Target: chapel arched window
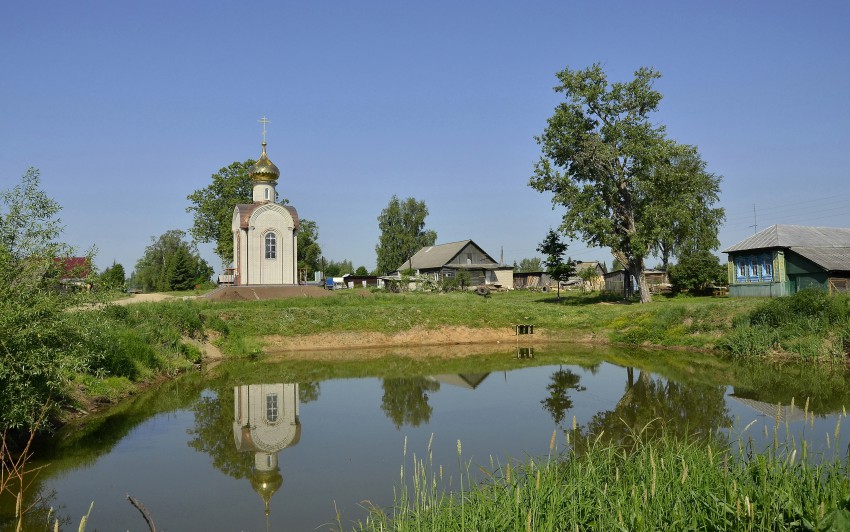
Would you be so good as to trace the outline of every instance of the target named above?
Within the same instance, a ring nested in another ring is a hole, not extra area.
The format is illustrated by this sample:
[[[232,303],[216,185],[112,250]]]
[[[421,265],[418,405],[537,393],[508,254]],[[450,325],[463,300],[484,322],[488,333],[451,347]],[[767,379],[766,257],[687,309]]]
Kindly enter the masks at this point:
[[[276,259],[276,234],[272,232],[265,234],[265,259]]]
[[[279,412],[278,403],[278,394],[271,393],[266,395],[266,420],[270,423],[275,423],[278,419]]]

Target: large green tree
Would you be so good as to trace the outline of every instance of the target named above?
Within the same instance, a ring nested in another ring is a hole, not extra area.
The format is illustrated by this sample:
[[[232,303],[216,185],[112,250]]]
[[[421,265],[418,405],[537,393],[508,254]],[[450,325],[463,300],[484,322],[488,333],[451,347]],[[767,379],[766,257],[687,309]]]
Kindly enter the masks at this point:
[[[108,290],[122,290],[126,282],[126,273],[122,264],[113,261],[113,264],[105,269],[99,276],[99,281],[102,288]]]
[[[563,70],[557,74],[560,83],[554,90],[564,94],[565,101],[559,104],[542,135],[536,138],[543,151],[529,183],[535,190],[552,192],[552,203],[566,208],[561,227],[571,238],[578,234],[591,245],[611,248],[614,257],[638,280],[642,303],[652,300],[644,273],[644,260],[658,245],[676,217],[670,205],[678,204],[710,206],[716,198],[717,179],[696,180],[691,186],[663,186],[677,183],[681,172],[671,169],[685,159],[687,152],[697,157],[695,148],[686,148],[666,138],[665,127],[651,121],[650,116],[657,108],[663,95],[652,87],[661,74],[650,68],[637,69],[633,81],[610,83],[600,65],[595,64],[584,70]],[[656,197],[660,190],[666,194],[663,198]]]
[[[654,225],[657,232],[653,248],[654,253],[662,259],[662,269],[668,271],[671,256],[680,258],[702,251],[714,250],[719,247],[718,230],[725,217],[724,209],[711,206],[719,201],[721,177],[706,171],[706,165],[695,147],[687,145],[673,145],[670,149],[670,158],[656,169],[651,192],[656,208],[652,209],[656,217]]]
[[[376,247],[377,259],[377,271],[381,274],[386,274],[404,267],[404,263],[423,247],[435,245],[437,235],[435,231],[425,229],[425,219],[429,213],[425,201],[419,201],[414,198],[410,197],[402,201],[394,194],[385,209],[383,209],[378,219],[380,234],[379,241]]]
[[[248,204],[253,202],[253,183],[247,172],[256,161],[250,159],[243,162],[235,162],[211,175],[212,182],[206,187],[195,191],[186,198],[192,203],[186,210],[193,214],[194,219],[190,234],[195,241],[215,244],[214,250],[224,264],[228,264],[234,259],[233,248],[233,238],[231,226],[234,207],[238,204]],[[318,243],[319,231],[317,223],[301,217],[297,234],[298,251],[297,256],[299,270],[307,272],[308,277],[320,268],[321,249]],[[282,205],[287,204],[288,200],[284,198],[276,201]]]
[[[314,272],[321,270],[321,249],[318,243],[319,235],[319,231],[318,224],[312,220],[302,219],[299,223],[299,228],[297,232],[297,257],[299,270],[306,272],[307,280],[311,278]]]
[[[62,207],[40,188],[40,171],[30,166],[22,177],[21,182],[11,189],[0,191],[0,257],[4,262],[4,267],[0,269],[0,278],[10,284],[19,276],[35,272],[43,273],[53,268],[54,258],[70,256],[72,250],[58,240],[63,228],[58,215]]]
[[[233,238],[231,230],[233,211],[236,204],[251,203],[253,185],[248,173],[249,168],[256,162],[250,159],[244,162],[235,162],[211,175],[212,182],[206,187],[195,191],[186,198],[192,203],[186,210],[194,215],[194,223],[190,233],[193,239],[199,242],[215,244],[214,251],[226,265],[233,260]]]
[[[186,232],[179,230],[170,230],[157,237],[152,237],[152,243],[146,248],[143,256],[138,260],[133,277],[134,283],[146,291],[188,290],[197,284],[201,284],[208,281],[214,270],[199,255],[194,246],[185,240]]]
[[[669,278],[674,290],[678,292],[687,291],[695,293],[707,293],[713,285],[725,285],[727,281],[727,267],[719,262],[718,258],[708,250],[701,250],[681,257],[679,263],[669,268]]]
[[[324,274],[326,278],[337,277],[353,273],[354,271],[353,263],[349,259],[344,259],[340,262],[329,260],[325,263],[324,270]]]

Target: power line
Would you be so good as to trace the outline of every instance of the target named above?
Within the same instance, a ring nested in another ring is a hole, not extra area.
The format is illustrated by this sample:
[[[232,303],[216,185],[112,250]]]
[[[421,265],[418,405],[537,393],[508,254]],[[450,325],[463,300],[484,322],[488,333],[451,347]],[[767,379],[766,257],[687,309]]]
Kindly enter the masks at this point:
[[[846,208],[850,209],[850,193],[842,193],[827,197],[804,199],[792,203],[780,204],[772,204],[766,207],[759,208],[758,211],[762,216],[773,213],[792,214],[813,211],[821,211],[825,208]],[[739,211],[726,217],[727,223],[743,222],[750,219],[751,215]]]

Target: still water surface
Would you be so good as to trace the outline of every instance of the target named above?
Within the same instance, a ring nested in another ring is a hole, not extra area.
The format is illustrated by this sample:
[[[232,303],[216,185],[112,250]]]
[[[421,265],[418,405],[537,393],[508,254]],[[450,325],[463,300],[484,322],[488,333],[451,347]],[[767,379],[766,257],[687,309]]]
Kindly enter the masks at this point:
[[[848,397],[848,376],[844,368],[742,365],[704,355],[559,349],[517,355],[517,351],[467,358],[464,364],[427,365],[427,374],[348,378],[304,378],[323,374],[277,362],[233,363],[162,386],[115,411],[66,430],[38,452],[39,464],[51,464],[39,475],[37,487],[73,530],[94,500],[88,530],[145,530],[141,515],[125,500],[128,493],[146,505],[160,530],[310,530],[331,528],[339,518],[344,530],[365,517],[368,505],[391,507],[407,439],[407,461],[424,455],[433,434],[433,462],[443,465],[445,476],[458,478],[458,439],[462,446],[462,461],[489,468],[491,457],[504,464],[508,457],[546,456],[554,429],[560,449],[566,445],[565,433],[575,422],[581,435],[619,440],[653,420],[662,420],[675,434],[719,432],[732,442],[745,425],[757,448],[771,444],[777,416],[792,433],[804,435],[818,447],[826,448],[825,434],[832,435]],[[810,397],[815,417],[803,421],[804,397]],[[839,444],[848,440],[845,422]],[[793,396],[799,408],[789,410]]]

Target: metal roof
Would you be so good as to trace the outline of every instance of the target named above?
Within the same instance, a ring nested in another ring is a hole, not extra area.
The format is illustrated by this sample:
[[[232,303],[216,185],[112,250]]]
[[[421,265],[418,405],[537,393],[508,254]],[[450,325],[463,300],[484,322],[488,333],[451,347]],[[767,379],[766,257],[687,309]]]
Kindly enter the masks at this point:
[[[575,269],[576,273],[577,273],[585,269],[592,268],[596,268],[598,265],[601,269],[601,264],[597,261],[575,261]]]
[[[846,271],[850,270],[850,247],[840,248],[821,248],[799,247],[788,248],[794,252],[830,271]]]
[[[850,248],[850,228],[835,228],[788,225],[776,224],[724,250],[724,253],[739,251],[781,247],[782,248]]]
[[[440,268],[447,264],[470,243],[477,248],[495,265],[496,261],[491,257],[481,248],[470,239],[461,241],[432,246],[427,246],[421,249],[407,262],[399,266],[398,271],[409,269],[420,270]],[[475,264],[474,267],[480,268],[486,264]]]
[[[723,251],[724,253],[775,248],[783,248],[788,249],[809,260],[829,271],[850,271],[850,228],[836,228],[783,225],[776,224],[746,239]]]

